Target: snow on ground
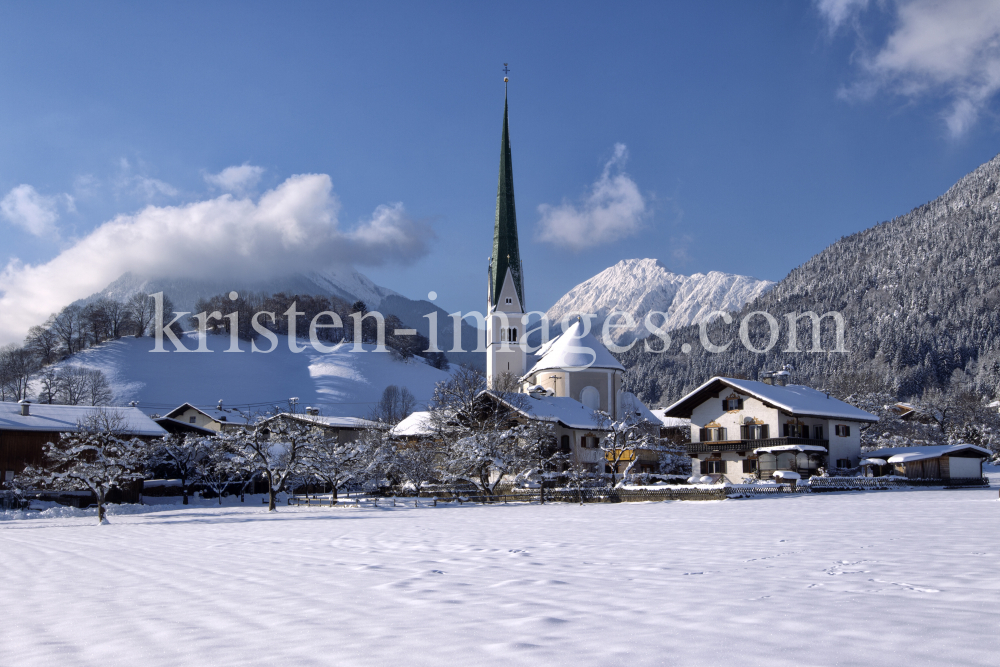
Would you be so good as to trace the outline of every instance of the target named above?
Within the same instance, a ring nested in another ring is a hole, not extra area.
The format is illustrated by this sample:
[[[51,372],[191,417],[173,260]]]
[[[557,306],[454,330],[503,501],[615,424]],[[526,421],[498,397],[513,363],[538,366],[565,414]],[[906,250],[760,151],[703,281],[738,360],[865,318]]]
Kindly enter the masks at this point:
[[[821,494],[751,500],[630,504],[401,507],[374,509],[286,508],[270,516],[259,506],[212,508],[202,506],[112,517],[111,526],[97,527],[92,517],[0,521],[0,588],[7,610],[0,634],[0,663],[14,665],[503,665],[995,665],[1000,645],[1000,577],[998,573],[1000,506],[995,489]]]
[[[317,352],[303,339],[297,341],[304,351],[295,354],[289,350],[287,336],[277,336],[278,346],[270,353],[252,353],[248,341],[239,341],[241,353],[228,353],[229,336],[209,334],[207,341],[208,353],[181,353],[166,339],[163,346],[170,352],[153,353],[154,339],[126,337],[78,353],[64,363],[102,370],[111,382],[118,405],[137,400],[142,411],[162,414],[186,402],[201,406],[215,406],[220,399],[229,407],[256,403],[255,408],[266,409],[275,405],[287,407],[287,398],[299,397],[301,406],[319,407],[325,416],[367,416],[387,385],[407,386],[421,405],[431,398],[436,382],[449,377],[448,373],[427,365],[423,359],[397,360],[389,353],[373,352],[375,345],[364,345],[365,352],[352,352],[352,345],[345,345],[331,354]],[[187,334],[181,341],[190,349],[197,349],[197,337]],[[260,340],[257,348],[270,349],[268,341]]]

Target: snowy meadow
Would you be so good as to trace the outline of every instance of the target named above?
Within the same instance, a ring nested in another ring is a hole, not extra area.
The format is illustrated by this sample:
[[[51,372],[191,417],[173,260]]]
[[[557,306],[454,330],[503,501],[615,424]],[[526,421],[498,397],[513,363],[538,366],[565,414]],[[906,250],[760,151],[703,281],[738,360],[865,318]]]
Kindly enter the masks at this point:
[[[153,506],[134,514],[111,514],[111,525],[96,526],[92,516],[0,520],[0,590],[7,610],[0,634],[0,662],[6,665],[581,665],[995,665],[1000,645],[1000,575],[997,570],[1000,505],[995,489],[816,494],[751,500],[579,505],[430,505],[369,508],[287,508],[269,515],[262,506]]]

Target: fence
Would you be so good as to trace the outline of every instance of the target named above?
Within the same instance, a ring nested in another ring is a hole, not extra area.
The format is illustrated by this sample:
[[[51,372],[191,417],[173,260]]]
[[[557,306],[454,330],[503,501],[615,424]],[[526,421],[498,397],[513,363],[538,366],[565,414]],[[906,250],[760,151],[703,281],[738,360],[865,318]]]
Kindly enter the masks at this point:
[[[871,478],[857,477],[815,477],[810,480],[810,486],[814,492],[854,490],[886,490],[913,487],[943,486],[951,488],[962,487],[978,487],[989,486],[989,478],[921,479],[911,479],[896,477],[875,477]]]
[[[705,488],[701,487],[652,489],[588,488],[574,489],[570,488],[546,489],[544,493],[544,503],[590,503],[657,502],[681,500],[717,500],[753,497],[859,490],[886,490],[933,486],[949,488],[972,487],[989,487],[988,478],[951,479],[947,480],[935,479],[815,477],[799,485],[741,484]],[[328,496],[289,496],[287,503],[294,506],[359,507],[423,507],[453,504],[477,503],[484,504],[536,503],[540,501],[540,490],[506,487],[493,495],[484,494],[473,487],[453,487],[421,492],[419,496],[385,496],[335,500]]]

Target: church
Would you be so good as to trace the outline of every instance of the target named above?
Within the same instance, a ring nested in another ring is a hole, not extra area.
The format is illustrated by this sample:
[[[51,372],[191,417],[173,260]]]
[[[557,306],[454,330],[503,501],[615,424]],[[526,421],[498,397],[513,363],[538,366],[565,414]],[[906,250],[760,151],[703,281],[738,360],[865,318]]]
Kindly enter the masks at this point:
[[[537,360],[529,367],[526,338],[525,276],[519,252],[506,89],[507,78],[505,76],[505,97],[493,245],[488,267],[488,301],[486,314],[487,383],[490,388],[518,386],[522,393],[572,399],[593,411],[600,411],[621,420],[626,413],[636,411],[651,422],[659,423],[655,416],[631,393],[623,391],[625,369],[589,329],[585,321],[579,318],[557,336],[543,344],[537,351]],[[550,323],[550,327],[555,328],[561,323]]]

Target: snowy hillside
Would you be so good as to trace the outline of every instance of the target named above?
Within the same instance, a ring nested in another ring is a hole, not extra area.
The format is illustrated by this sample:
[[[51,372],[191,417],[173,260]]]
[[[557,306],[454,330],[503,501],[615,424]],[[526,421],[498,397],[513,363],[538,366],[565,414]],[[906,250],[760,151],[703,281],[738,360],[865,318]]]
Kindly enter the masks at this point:
[[[737,310],[772,287],[774,283],[749,277],[717,272],[687,276],[671,272],[655,259],[633,259],[622,261],[573,288],[548,311],[550,321],[555,323],[568,313],[592,313],[598,316],[593,322],[595,330],[599,330],[608,314],[616,310],[632,313],[637,322],[636,330],[617,329],[617,337],[649,335],[642,321],[648,311],[660,311],[667,314],[666,324],[662,325],[660,316],[654,319],[655,324],[670,330],[698,322],[709,313],[716,310],[730,311]]]
[[[431,398],[436,382],[449,378],[449,373],[428,366],[421,357],[401,362],[388,353],[375,353],[373,345],[365,345],[366,352],[352,352],[349,344],[332,353],[321,354],[306,344],[304,352],[289,352],[287,337],[278,335],[278,347],[271,353],[252,353],[248,342],[240,341],[241,354],[224,352],[229,346],[229,337],[209,335],[206,340],[211,353],[179,353],[165,340],[166,353],[153,353],[154,339],[127,337],[86,350],[61,363],[103,370],[111,383],[117,405],[136,400],[144,412],[161,414],[185,402],[201,406],[215,406],[220,399],[229,407],[248,408],[253,411],[273,409],[275,405],[286,407],[289,397],[299,397],[301,407],[312,406],[331,416],[366,416],[387,385],[408,387],[421,405]],[[197,348],[197,337],[187,334],[181,341],[190,349]],[[258,341],[259,348],[267,349],[268,342]]]

